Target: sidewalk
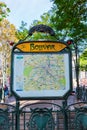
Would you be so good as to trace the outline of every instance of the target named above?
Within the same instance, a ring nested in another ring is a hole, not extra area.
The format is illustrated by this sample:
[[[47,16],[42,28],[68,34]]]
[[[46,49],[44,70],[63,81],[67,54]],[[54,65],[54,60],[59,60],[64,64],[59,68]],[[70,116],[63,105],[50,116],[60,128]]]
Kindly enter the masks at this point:
[[[29,104],[39,102],[49,102],[57,104],[61,106],[62,106],[62,102],[65,100],[22,100],[24,101],[20,101],[20,105],[22,105],[22,106],[29,103]],[[77,95],[73,94],[69,96],[67,100],[67,105],[70,105],[74,103],[78,102],[76,98],[76,96]],[[11,97],[6,97],[5,103],[11,104],[12,105],[16,105],[16,100],[14,96],[9,96]]]

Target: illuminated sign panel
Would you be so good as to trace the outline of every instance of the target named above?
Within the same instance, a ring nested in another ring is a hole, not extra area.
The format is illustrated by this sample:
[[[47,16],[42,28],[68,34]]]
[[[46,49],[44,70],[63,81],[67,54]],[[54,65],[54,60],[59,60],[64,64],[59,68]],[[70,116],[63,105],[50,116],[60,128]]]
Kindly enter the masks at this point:
[[[26,42],[18,44],[14,47],[12,54],[12,62],[11,67],[12,65],[11,74],[11,85],[13,94],[17,96],[22,99],[22,98],[37,99],[42,99],[49,98],[47,99],[59,98],[63,98],[71,89],[71,77],[70,75],[72,67],[71,66],[71,53],[67,51],[60,52],[62,51],[59,50],[62,50],[67,47],[66,46],[65,44],[57,42]]]

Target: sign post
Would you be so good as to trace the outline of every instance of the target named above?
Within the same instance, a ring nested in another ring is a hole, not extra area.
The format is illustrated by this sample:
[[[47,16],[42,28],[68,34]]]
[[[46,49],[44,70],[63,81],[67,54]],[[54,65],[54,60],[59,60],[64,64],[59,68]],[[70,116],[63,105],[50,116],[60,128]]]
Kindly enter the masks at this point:
[[[17,123],[16,129],[19,130],[20,122],[19,118],[20,119],[19,115],[20,111],[20,100],[38,100],[44,99],[48,100],[48,99],[52,100],[57,99],[61,99],[65,100],[63,107],[63,114],[66,120],[64,120],[65,128],[65,130],[67,130],[67,116],[65,110],[64,112],[66,100],[69,94],[71,93],[72,89],[72,59],[71,52],[69,47],[66,43],[58,41],[26,41],[25,40],[21,41],[13,46],[11,56],[11,91],[14,96],[15,96],[16,100],[16,107],[17,111],[16,116],[16,125]],[[38,127],[38,123],[41,122],[40,125],[41,126],[37,129],[45,129],[47,124],[49,130],[50,125],[48,125],[48,120],[51,124],[52,129],[54,129],[54,120],[52,116],[52,109],[46,108],[42,108],[37,111],[36,107],[33,112],[31,110],[31,115],[29,120],[29,124],[30,122],[33,124],[35,123],[35,129],[37,124]],[[30,35],[31,36],[35,31],[40,32],[48,33],[52,36],[56,35],[55,34],[53,30],[49,27],[44,25],[38,25],[36,26],[31,28],[29,32],[28,36]],[[34,122],[36,121],[34,119],[38,120],[39,121]]]

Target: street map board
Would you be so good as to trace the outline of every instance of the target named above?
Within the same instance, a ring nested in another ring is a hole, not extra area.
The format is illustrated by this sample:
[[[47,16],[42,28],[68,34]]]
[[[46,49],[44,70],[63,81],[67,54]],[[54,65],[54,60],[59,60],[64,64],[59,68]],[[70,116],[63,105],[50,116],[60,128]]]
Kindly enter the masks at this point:
[[[48,99],[55,98],[61,98],[69,92],[71,88],[71,80],[70,71],[71,67],[70,62],[70,53],[66,52],[68,51],[58,52],[24,52],[14,51],[14,53],[12,55],[12,92],[16,94],[18,97],[22,98],[39,99],[39,98],[41,99],[50,98]]]

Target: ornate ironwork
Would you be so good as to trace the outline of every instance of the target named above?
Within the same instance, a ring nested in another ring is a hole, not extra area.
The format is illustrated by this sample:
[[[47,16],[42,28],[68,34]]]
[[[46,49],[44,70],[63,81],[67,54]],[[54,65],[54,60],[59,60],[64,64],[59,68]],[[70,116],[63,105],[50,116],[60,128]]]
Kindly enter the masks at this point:
[[[37,25],[33,27],[29,30],[29,35],[31,36],[35,31],[39,32],[48,33],[52,36],[55,36],[55,34],[54,30],[50,27],[46,25],[40,24],[41,25]]]
[[[52,114],[52,109],[44,108],[34,108],[36,109],[31,109],[31,115],[28,123],[27,124],[28,129],[31,130],[54,130],[54,120]]]
[[[83,106],[84,107],[76,108],[75,109],[77,113],[75,119],[75,130],[87,130],[87,107]]]
[[[6,110],[5,111],[1,109],[0,110],[0,130],[10,130],[10,127],[8,114]]]

